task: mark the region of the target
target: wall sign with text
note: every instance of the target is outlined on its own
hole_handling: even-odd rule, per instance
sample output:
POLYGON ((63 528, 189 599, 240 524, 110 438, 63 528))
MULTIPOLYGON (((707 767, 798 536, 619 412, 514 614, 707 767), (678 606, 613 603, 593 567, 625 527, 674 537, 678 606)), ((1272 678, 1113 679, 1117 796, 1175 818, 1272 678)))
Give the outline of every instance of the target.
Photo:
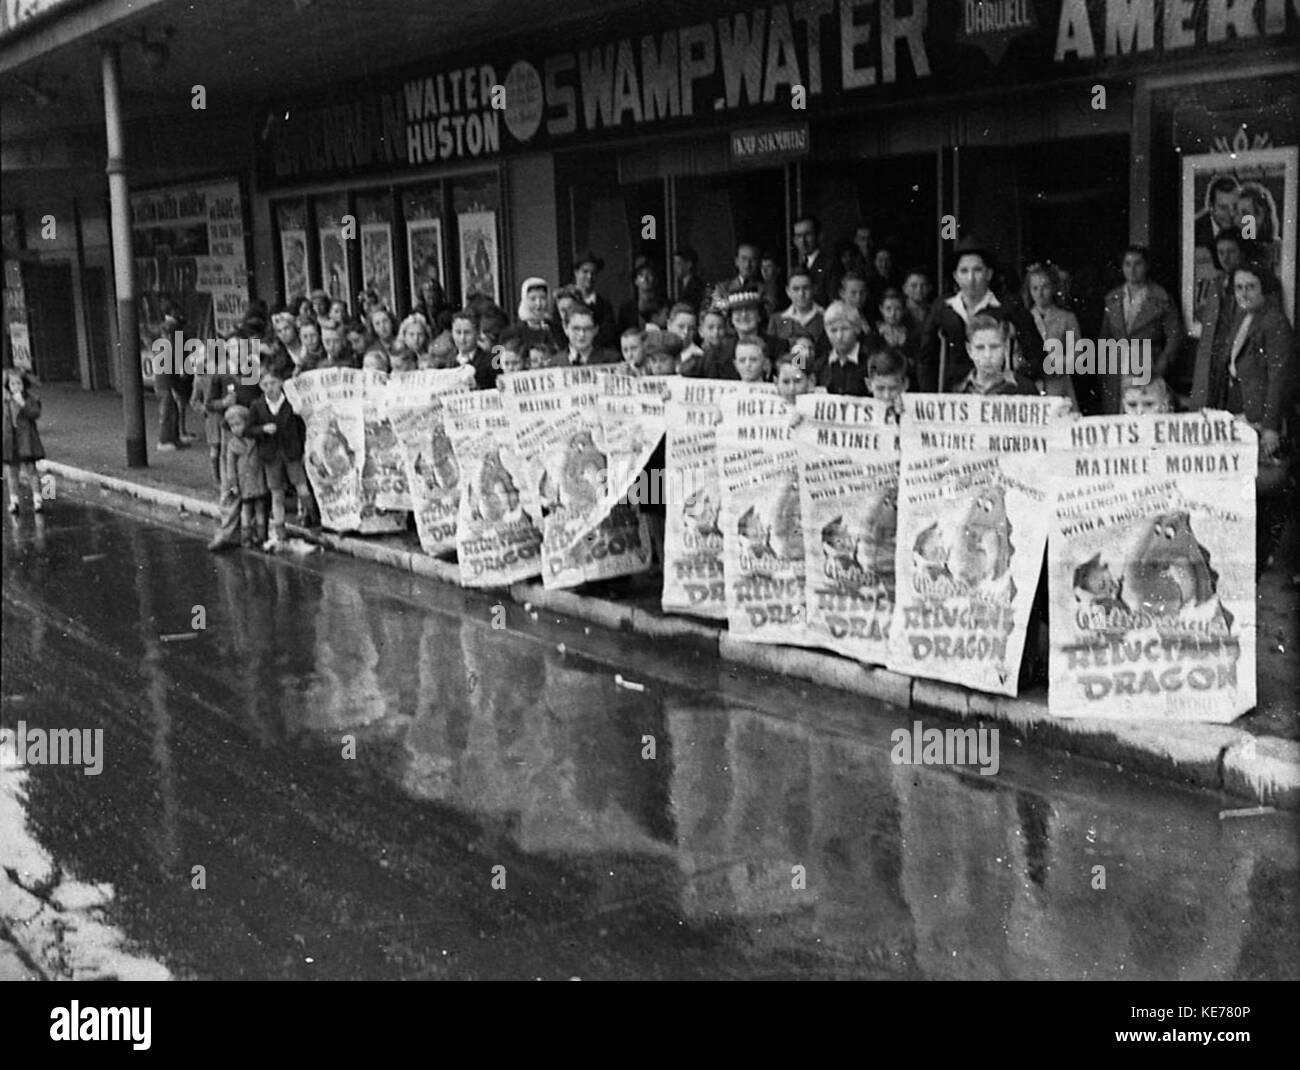
POLYGON ((316 176, 393 171, 548 149, 646 132, 697 129, 702 120, 795 121, 847 100, 875 103, 981 88, 1042 83, 1086 73, 1126 75, 1172 57, 1257 49, 1300 38, 1300 10, 1292 0, 1203 0, 838 0, 804 0, 758 6, 686 25, 657 26, 640 10, 615 11, 588 21, 576 39, 570 27, 492 47, 491 52, 444 58, 372 78, 322 99, 272 108, 272 127, 259 163, 262 182, 285 184, 316 176))

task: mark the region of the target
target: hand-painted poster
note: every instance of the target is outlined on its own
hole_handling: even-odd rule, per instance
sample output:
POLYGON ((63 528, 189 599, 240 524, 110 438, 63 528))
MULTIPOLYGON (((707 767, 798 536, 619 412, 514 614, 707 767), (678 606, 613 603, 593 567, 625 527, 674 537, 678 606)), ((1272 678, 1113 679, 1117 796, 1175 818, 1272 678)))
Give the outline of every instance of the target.
POLYGON ((286 381, 284 385, 285 394, 293 408, 304 420, 306 427, 304 457, 306 470, 321 514, 323 527, 338 532, 354 531, 360 527, 362 518, 361 468, 364 462, 365 432, 362 405, 362 372, 353 369, 331 368, 304 373, 286 381))
POLYGON ((428 262, 433 261, 436 265, 438 281, 446 288, 446 278, 441 220, 437 218, 414 218, 407 221, 407 232, 410 299, 412 306, 418 304, 421 299, 420 285, 428 275, 428 262))
POLYGON ((1223 230, 1236 230, 1261 255, 1281 281, 1283 306, 1289 320, 1295 321, 1295 309, 1297 178, 1300 149, 1293 146, 1190 155, 1182 156, 1182 274, 1183 310, 1190 330, 1198 330, 1205 317, 1206 306, 1215 285, 1223 282, 1223 269, 1217 258, 1216 237, 1223 230))
POLYGON ((716 429, 721 420, 721 403, 734 394, 750 389, 735 381, 699 379, 671 377, 665 414, 667 440, 666 466, 670 476, 665 485, 666 496, 665 563, 661 604, 664 612, 687 613, 711 619, 726 620, 727 608, 724 583, 723 537, 720 525, 721 492, 718 480, 716 429))
POLYGON ((326 290, 331 298, 350 302, 352 290, 345 245, 340 227, 321 227, 319 233, 321 278, 321 287, 326 290))
POLYGON ((609 462, 601 426, 599 397, 603 372, 595 366, 544 369, 509 374, 503 378, 505 403, 516 438, 517 447, 536 482, 543 513, 543 584, 553 588, 572 587, 584 582, 645 571, 649 566, 652 553, 648 526, 634 505, 614 504, 621 495, 609 481, 609 462))
POLYGON ((1032 602, 1035 597, 1052 502, 1047 479, 1050 428, 1065 415, 1068 399, 1009 396, 906 395, 901 435, 902 447, 896 549, 896 604, 890 631, 887 666, 895 671, 946 681, 992 693, 1015 695, 1032 602))
POLYGON ((500 390, 477 390, 446 395, 444 402, 444 421, 462 477, 456 543, 462 585, 468 587, 502 587, 538 575, 541 571, 541 508, 528 466, 516 451, 515 437, 500 390))
POLYGON ((804 543, 800 516, 797 449, 792 426, 795 411, 768 391, 750 388, 724 398, 721 404, 721 420, 717 429, 717 455, 721 496, 720 525, 723 533, 724 579, 729 633, 734 637, 753 642, 807 645, 804 543))
POLYGON ((385 409, 394 432, 403 450, 408 485, 419 539, 424 552, 432 555, 451 553, 456 547, 456 533, 460 488, 460 469, 444 425, 443 400, 448 394, 469 389, 472 384, 473 368, 440 370, 428 369, 391 375, 385 393, 385 409))
POLYGON ((283 268, 283 282, 286 302, 308 295, 309 290, 308 267, 308 255, 306 231, 301 229, 280 230, 281 253, 283 268))
POLYGON ((373 503, 374 510, 397 513, 391 521, 405 527, 405 512, 413 509, 408 485, 404 453, 394 431, 386 410, 388 375, 382 371, 362 370, 365 431, 365 459, 362 471, 363 494, 366 500, 373 503))
POLYGON ((364 289, 374 290, 387 308, 396 309, 393 261, 392 228, 388 222, 362 223, 360 230, 362 269, 362 285, 364 289))
POLYGON ((1051 632, 1049 711, 1055 715, 1229 723, 1256 703, 1255 498, 1257 435, 1247 424, 1224 412, 1208 410, 1194 414, 1088 418, 1055 430, 1057 491, 1049 569, 1051 632))
POLYGON ((496 213, 491 211, 465 212, 457 216, 461 272, 461 287, 464 300, 480 294, 491 298, 493 302, 498 302, 498 256, 496 222, 496 213))
MULTIPOLYGON (((204 339, 226 334, 240 326, 248 306, 248 282, 242 197, 239 182, 234 179, 133 193, 131 197, 132 241, 138 281, 141 324, 147 334, 161 323, 160 301, 165 297, 179 305, 184 319, 183 330, 187 337, 204 339)), ((152 377, 152 360, 144 360, 147 379, 152 377)))
POLYGON ((807 626, 809 641, 867 663, 885 663, 895 590, 895 544, 899 471, 899 422, 890 404, 869 398, 806 395, 796 399, 800 420, 795 433, 800 465, 800 502, 806 562, 807 626))

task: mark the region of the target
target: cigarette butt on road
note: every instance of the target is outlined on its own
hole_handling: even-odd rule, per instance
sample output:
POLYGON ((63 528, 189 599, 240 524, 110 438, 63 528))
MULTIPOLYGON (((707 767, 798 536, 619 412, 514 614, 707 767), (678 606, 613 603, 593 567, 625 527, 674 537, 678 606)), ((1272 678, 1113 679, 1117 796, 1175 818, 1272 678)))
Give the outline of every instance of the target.
POLYGON ((191 632, 171 634, 163 634, 159 636, 160 641, 164 643, 191 640, 197 638, 199 633, 192 631, 191 632))
POLYGON ((1234 818, 1260 816, 1276 812, 1274 807, 1268 806, 1258 806, 1247 808, 1229 809, 1220 811, 1218 815, 1220 820, 1234 818))
POLYGON ((624 679, 620 674, 616 674, 614 679, 617 686, 623 688, 634 691, 643 692, 646 690, 645 685, 637 682, 624 679))
POLYGON ((99 553, 95 554, 83 555, 81 559, 84 563, 95 561, 105 558, 108 555, 104 553, 99 553))

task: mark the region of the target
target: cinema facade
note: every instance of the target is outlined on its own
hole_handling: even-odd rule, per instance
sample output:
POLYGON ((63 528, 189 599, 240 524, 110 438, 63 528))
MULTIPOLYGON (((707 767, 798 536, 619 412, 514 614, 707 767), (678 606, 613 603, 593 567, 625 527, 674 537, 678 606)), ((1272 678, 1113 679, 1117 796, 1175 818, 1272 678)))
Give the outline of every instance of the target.
MULTIPOLYGON (((813 211, 833 239, 864 218, 904 263, 948 274, 939 221, 948 215, 995 247, 1010 266, 1046 257, 1069 267, 1082 294, 1097 294, 1111 278, 1118 250, 1131 239, 1152 245, 1158 278, 1180 290, 1187 218, 1202 206, 1183 203, 1184 157, 1288 149, 1300 144, 1300 1, 1285 0, 800 0, 794 3, 583 5, 518 5, 517 36, 441 0, 420 7, 421 26, 460 26, 458 35, 403 33, 408 5, 382 0, 361 18, 325 3, 307 10, 312 36, 297 36, 280 4, 249 5, 251 26, 228 29, 251 54, 234 80, 186 38, 217 30, 179 1, 132 6, 66 2, 0 34, 0 89, 8 100, 42 70, 98 62, 109 30, 55 34, 61 22, 100 6, 118 13, 117 39, 166 30, 173 62, 147 75, 133 70, 129 46, 122 53, 122 81, 170 88, 138 99, 127 123, 126 169, 140 210, 133 237, 140 292, 210 283, 214 296, 191 307, 219 330, 245 295, 274 301, 320 284, 343 296, 373 283, 402 311, 410 304, 416 267, 432 255, 454 300, 486 288, 511 310, 525 276, 567 280, 574 251, 591 247, 608 262, 597 286, 615 302, 626 296, 633 256, 692 245, 708 278, 728 275, 735 244, 744 238, 786 255, 792 218, 813 211), (242 228, 211 229, 192 270, 167 221, 197 184, 242 213, 242 228), (325 62, 294 64, 294 78, 276 77, 287 57, 282 41, 309 40, 325 62), (227 88, 199 112, 184 105, 205 77, 227 88)), ((90 281, 110 268, 103 186, 103 122, 89 103, 42 116, 34 104, 5 120, 6 317, 18 312, 10 278, 17 275, 37 372, 97 388, 117 385, 116 369, 93 348, 113 336, 111 288, 90 281), (56 354, 50 307, 76 309, 75 358, 56 354), (39 225, 51 203, 77 223, 72 237, 42 242, 39 225)))

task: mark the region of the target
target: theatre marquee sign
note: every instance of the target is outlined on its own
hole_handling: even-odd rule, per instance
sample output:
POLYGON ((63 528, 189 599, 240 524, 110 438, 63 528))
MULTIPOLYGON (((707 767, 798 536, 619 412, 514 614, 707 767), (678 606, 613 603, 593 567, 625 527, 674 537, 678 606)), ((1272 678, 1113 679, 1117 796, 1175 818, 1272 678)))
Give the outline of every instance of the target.
POLYGON ((701 122, 796 122, 840 104, 882 102, 986 86, 1031 84, 1094 71, 1099 76, 1153 67, 1166 57, 1238 51, 1300 38, 1300 0, 895 0, 798 0, 729 13, 694 24, 601 39, 583 27, 591 46, 535 50, 526 42, 395 72, 325 99, 278 108, 261 162, 262 178, 273 185, 315 176, 399 170, 584 144, 598 139, 697 128, 701 122))

